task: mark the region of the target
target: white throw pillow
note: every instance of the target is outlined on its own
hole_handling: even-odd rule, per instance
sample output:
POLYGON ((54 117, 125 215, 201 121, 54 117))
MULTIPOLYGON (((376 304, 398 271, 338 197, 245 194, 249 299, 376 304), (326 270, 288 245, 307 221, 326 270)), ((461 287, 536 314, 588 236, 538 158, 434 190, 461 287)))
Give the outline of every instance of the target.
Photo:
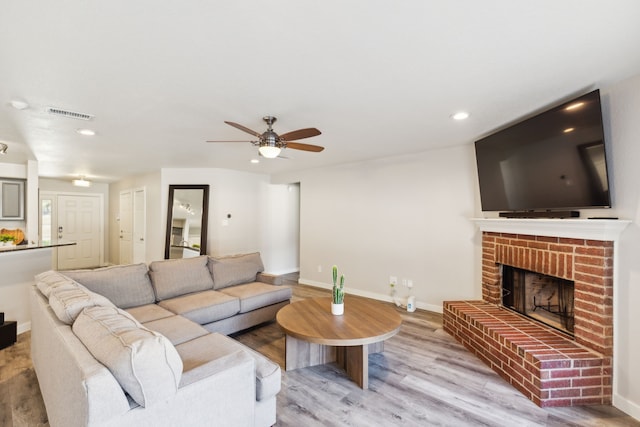
POLYGON ((76 319, 82 310, 87 307, 100 306, 114 307, 113 303, 103 296, 90 291, 79 284, 74 287, 68 288, 64 286, 60 286, 52 289, 49 298, 49 304, 56 315, 61 321, 69 325, 73 324, 76 319))
POLYGON ((141 406, 146 407, 175 395, 182 375, 183 364, 178 352, 166 337, 143 326, 130 315, 124 311, 115 307, 101 307, 95 306, 83 310, 73 325, 73 331, 95 358, 107 367, 118 381, 123 389, 141 406))
POLYGON ((72 279, 61 274, 58 271, 50 270, 35 276, 36 286, 44 296, 48 298, 53 290, 62 287, 68 289, 78 288, 78 283, 73 280, 72 279))

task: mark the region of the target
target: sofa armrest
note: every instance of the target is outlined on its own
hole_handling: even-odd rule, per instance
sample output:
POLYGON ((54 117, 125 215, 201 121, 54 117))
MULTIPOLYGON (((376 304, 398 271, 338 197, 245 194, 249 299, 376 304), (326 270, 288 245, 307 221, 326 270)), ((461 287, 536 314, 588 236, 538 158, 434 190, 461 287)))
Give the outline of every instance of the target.
MULTIPOLYGON (((239 373, 243 369, 248 369, 251 373, 253 378, 255 370, 255 362, 247 352, 242 350, 238 350, 234 352, 204 363, 204 364, 194 367, 184 372, 181 379, 179 387, 181 388, 197 382, 209 377, 218 375, 222 372, 232 369, 237 369, 239 373)), ((255 390, 247 390, 250 395, 255 396, 255 390)), ((218 386, 222 389, 226 388, 219 384, 218 386)))
POLYGON ((267 273, 261 272, 257 274, 256 282, 257 281, 273 285, 282 285, 283 281, 282 276, 275 275, 267 273))

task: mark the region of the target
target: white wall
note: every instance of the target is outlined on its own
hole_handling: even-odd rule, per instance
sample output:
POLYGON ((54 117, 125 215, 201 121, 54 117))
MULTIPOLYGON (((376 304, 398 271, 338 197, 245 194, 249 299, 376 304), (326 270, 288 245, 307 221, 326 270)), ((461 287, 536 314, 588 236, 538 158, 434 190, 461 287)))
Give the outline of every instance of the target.
POLYGON ((300 211, 300 185, 295 184, 267 185, 263 194, 264 200, 261 204, 265 211, 263 221, 266 226, 262 227, 261 252, 264 264, 270 266, 269 272, 276 274, 285 274, 299 271, 300 211))
MULTIPOLYGON (((166 224, 166 214, 168 198, 168 187, 172 184, 210 184, 207 253, 213 255, 225 255, 260 250, 260 228, 261 208, 260 204, 262 188, 268 181, 268 176, 214 168, 161 169, 162 224, 166 224), (231 218, 226 217, 231 214, 231 218)), ((164 243, 158 256, 162 258, 164 252, 164 243)))
POLYGON ((141 187, 146 189, 147 210, 146 223, 147 233, 146 262, 163 259, 164 255, 168 193, 169 184, 210 184, 207 253, 213 255, 224 255, 260 251, 267 271, 278 273, 297 271, 298 259, 297 243, 298 223, 298 193, 296 185, 289 191, 288 186, 271 185, 267 175, 212 168, 166 168, 152 174, 130 177, 110 185, 110 208, 109 221, 111 226, 110 245, 110 261, 115 264, 119 262, 119 239, 117 218, 119 211, 119 193, 123 190, 141 187))
POLYGON ((605 119, 605 134, 610 144, 609 163, 613 194, 613 209, 605 214, 634 221, 625 230, 618 245, 618 265, 614 267, 617 278, 614 296, 614 405, 640 420, 640 349, 640 177, 640 88, 640 75, 602 91, 603 105, 603 115, 605 119))
POLYGON ((29 291, 34 282, 34 276, 38 274, 51 269, 52 248, 35 249, 7 252, 0 255, 0 299, 0 311, 5 313, 5 319, 17 321, 18 334, 30 330, 31 316, 29 302, 29 291))
MULTIPOLYGON (((469 218, 474 217, 477 195, 473 147, 466 145, 417 154, 319 169, 274 178, 275 182, 299 181, 301 194, 300 255, 300 282, 320 286, 329 286, 331 282, 330 268, 335 264, 345 276, 347 292, 386 300, 390 299, 389 275, 397 276, 400 282, 404 278, 412 280, 418 307, 441 312, 443 300, 479 298, 481 294, 479 285, 480 267, 473 243, 477 233, 469 218)), ((408 290, 400 288, 399 295, 406 296, 408 290)))

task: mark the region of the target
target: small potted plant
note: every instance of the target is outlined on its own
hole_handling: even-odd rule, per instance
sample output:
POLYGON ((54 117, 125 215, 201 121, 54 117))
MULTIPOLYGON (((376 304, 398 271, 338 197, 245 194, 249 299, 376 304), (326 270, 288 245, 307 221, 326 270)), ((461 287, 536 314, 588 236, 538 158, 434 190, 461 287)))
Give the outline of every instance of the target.
POLYGON ((333 289, 332 296, 332 300, 331 311, 333 315, 342 315, 344 312, 344 275, 340 276, 339 286, 338 283, 338 268, 334 265, 332 269, 333 289))
POLYGON ((0 244, 3 246, 13 246, 15 240, 13 235, 5 234, 0 234, 0 244))

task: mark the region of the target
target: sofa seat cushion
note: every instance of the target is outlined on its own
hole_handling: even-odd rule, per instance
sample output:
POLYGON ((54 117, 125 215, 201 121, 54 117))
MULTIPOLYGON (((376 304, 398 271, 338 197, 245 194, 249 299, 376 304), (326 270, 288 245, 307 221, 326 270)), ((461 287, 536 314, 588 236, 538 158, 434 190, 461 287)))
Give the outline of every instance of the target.
POLYGON ((290 288, 285 286, 276 286, 267 284, 260 282, 254 282, 221 289, 220 292, 240 299, 240 313, 243 313, 291 299, 292 292, 290 288))
POLYGON ((90 307, 83 310, 74 323, 72 329, 74 333, 98 361, 105 365, 135 402, 144 407, 159 403, 174 395, 177 391, 183 368, 182 361, 174 346, 163 335, 145 328, 130 315, 124 311, 115 307, 90 307))
POLYGON ((210 333, 200 325, 180 315, 173 315, 173 316, 143 323, 146 328, 159 333, 166 337, 174 346, 210 333))
POLYGON ((258 273, 264 271, 264 267, 259 253, 254 253, 230 256, 226 257, 209 257, 208 266, 214 281, 214 289, 218 290, 227 287, 239 284, 254 282, 258 273))
POLYGON ((78 270, 62 271, 64 275, 75 280, 92 291, 105 296, 119 308, 126 308, 155 303, 155 296, 146 264, 140 263, 141 264, 122 265, 118 265, 89 270, 78 270))
POLYGON ((59 320, 69 325, 72 325, 83 309, 94 306, 115 307, 112 302, 103 296, 90 291, 75 282, 75 286, 70 288, 59 286, 51 290, 49 297, 49 304, 59 320))
POLYGON ((208 260, 207 255, 191 258, 165 260, 152 262, 149 266, 152 283, 155 290, 157 300, 159 301, 190 293, 213 289, 213 279, 207 266, 208 260))
POLYGON ((211 290, 207 291, 198 292, 160 301, 158 304, 162 307, 172 312, 183 316, 190 320, 202 325, 229 317, 238 313, 240 309, 240 304, 239 299, 223 293, 211 290))
POLYGON ((183 380, 188 381, 189 375, 205 375, 207 363, 234 353, 238 351, 243 351, 250 355, 255 361, 256 371, 256 400, 260 401, 275 396, 281 389, 281 370, 278 364, 238 342, 224 335, 217 333, 213 333, 176 346, 176 349, 182 358, 184 366, 184 372, 183 376, 188 378, 183 380), (200 368, 191 374, 187 373, 196 368, 200 368))
POLYGON ((176 314, 164 308, 163 308, 156 304, 148 304, 140 306, 128 308, 124 310, 132 315, 137 321, 143 324, 145 323, 164 318, 173 316, 176 314))

